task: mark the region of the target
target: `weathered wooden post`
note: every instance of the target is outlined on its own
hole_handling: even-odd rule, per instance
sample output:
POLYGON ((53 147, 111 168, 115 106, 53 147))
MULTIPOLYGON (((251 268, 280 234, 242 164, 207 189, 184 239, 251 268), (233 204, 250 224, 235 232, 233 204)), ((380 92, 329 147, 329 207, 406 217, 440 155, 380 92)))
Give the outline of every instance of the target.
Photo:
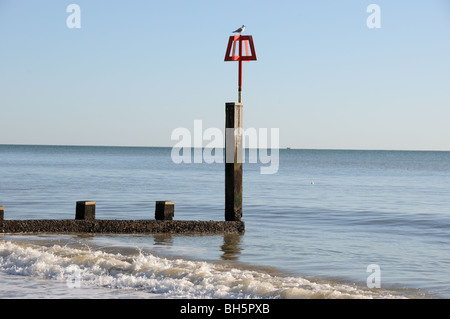
POLYGON ((242 185, 243 167, 242 162, 243 156, 243 114, 242 91, 242 61, 252 61, 257 60, 253 42, 252 36, 248 35, 237 35, 230 36, 225 57, 225 61, 238 61, 238 103, 230 102, 226 104, 226 119, 225 128, 226 132, 225 143, 225 221, 240 221, 242 217, 242 185), (235 54, 236 48, 236 43, 239 43, 239 50, 238 55, 235 54), (243 55, 243 45, 247 54, 243 55))
POLYGON ((2 206, 0 206, 0 221, 4 220, 4 207, 2 206))
POLYGON ((80 220, 91 220, 95 219, 95 214, 96 202, 94 201, 77 201, 76 204, 76 214, 75 219, 80 220))
POLYGON ((158 220, 173 220, 174 216, 174 202, 172 201, 156 201, 155 208, 155 219, 158 220))
POLYGON ((225 143, 225 221, 240 221, 242 216, 242 175, 243 171, 242 162, 242 131, 243 109, 243 104, 231 102, 226 104, 226 119, 225 128, 226 132, 225 143))

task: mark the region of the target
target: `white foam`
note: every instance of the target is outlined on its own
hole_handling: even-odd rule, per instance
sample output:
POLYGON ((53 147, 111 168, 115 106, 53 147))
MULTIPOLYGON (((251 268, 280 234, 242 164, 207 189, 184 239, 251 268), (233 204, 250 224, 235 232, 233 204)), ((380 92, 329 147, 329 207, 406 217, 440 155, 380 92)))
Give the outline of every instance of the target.
POLYGON ((277 276, 261 271, 231 268, 225 265, 179 259, 169 259, 142 252, 132 257, 83 248, 73 248, 56 245, 49 247, 17 242, 0 241, 0 271, 8 274, 28 276, 43 279, 48 279, 66 284, 68 290, 75 287, 81 291, 102 287, 114 290, 139 292, 151 297, 155 294, 160 297, 171 298, 391 298, 393 295, 358 288, 350 285, 316 283, 301 277, 289 277, 277 276))

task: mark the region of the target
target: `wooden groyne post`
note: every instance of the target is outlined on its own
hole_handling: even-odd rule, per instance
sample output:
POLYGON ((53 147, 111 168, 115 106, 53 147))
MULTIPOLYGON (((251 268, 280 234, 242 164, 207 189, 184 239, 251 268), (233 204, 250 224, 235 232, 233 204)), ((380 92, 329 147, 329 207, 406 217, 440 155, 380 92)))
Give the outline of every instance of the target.
POLYGON ((174 202, 172 201, 156 201, 155 206, 155 220, 173 220, 174 216, 174 202))
POLYGON ((0 221, 4 220, 4 207, 2 206, 0 206, 0 221))
POLYGON ((238 61, 238 103, 230 102, 226 104, 226 119, 225 128, 226 132, 225 143, 225 221, 241 221, 242 215, 242 189, 243 167, 242 163, 243 155, 243 114, 242 91, 242 65, 244 61, 257 61, 252 35, 235 35, 229 37, 229 39, 224 61, 238 61), (238 48, 238 54, 236 54, 236 48, 238 48))
POLYGON ((94 201, 77 201, 76 204, 76 214, 75 219, 78 220, 94 220, 95 218, 95 214, 96 202, 94 201))
POLYGON ((243 109, 243 104, 231 102, 232 103, 226 103, 226 119, 225 158, 226 156, 225 165, 225 221, 240 221, 242 217, 242 176, 243 172, 242 161, 242 131, 243 109))

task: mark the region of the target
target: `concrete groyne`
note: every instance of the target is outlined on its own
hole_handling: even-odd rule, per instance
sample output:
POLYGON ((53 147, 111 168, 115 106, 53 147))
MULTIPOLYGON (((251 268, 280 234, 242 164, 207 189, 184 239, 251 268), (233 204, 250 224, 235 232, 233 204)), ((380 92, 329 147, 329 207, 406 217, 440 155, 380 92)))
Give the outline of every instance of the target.
POLYGON ((112 233, 124 234, 141 233, 201 233, 205 234, 226 233, 244 233, 245 229, 245 224, 241 221, 189 221, 167 220, 102 220, 97 220, 0 220, 0 233, 112 233))
POLYGON ((71 220, 4 220, 4 207, 0 205, 0 233, 112 233, 122 234, 143 233, 200 233, 204 234, 227 233, 244 233, 245 229, 245 224, 241 221, 191 221, 173 220, 174 214, 174 202, 168 201, 157 201, 155 207, 155 220, 109 220, 95 219, 96 201, 80 201, 76 203, 76 210, 75 219, 71 220))

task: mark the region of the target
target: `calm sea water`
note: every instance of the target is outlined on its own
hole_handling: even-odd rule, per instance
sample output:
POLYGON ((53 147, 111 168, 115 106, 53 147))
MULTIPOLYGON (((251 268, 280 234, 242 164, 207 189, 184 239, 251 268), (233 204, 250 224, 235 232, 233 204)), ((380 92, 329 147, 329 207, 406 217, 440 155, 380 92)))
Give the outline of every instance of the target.
MULTIPOLYGON (((0 234, 0 297, 29 298, 104 298, 344 298, 450 298, 450 152, 302 150, 280 150, 279 171, 272 175, 260 175, 260 163, 244 165, 243 220, 247 223, 244 235, 148 235, 0 234), (367 279, 373 273, 366 270, 369 265, 377 265, 380 270, 376 279, 382 288, 367 288, 367 279)), ((175 200, 175 220, 224 220, 224 164, 176 164, 171 161, 171 148, 35 146, 0 145, 0 205, 5 206, 5 219, 73 219, 75 214, 75 202, 79 200, 97 200, 96 218, 101 219, 153 219, 155 200, 175 200)))

